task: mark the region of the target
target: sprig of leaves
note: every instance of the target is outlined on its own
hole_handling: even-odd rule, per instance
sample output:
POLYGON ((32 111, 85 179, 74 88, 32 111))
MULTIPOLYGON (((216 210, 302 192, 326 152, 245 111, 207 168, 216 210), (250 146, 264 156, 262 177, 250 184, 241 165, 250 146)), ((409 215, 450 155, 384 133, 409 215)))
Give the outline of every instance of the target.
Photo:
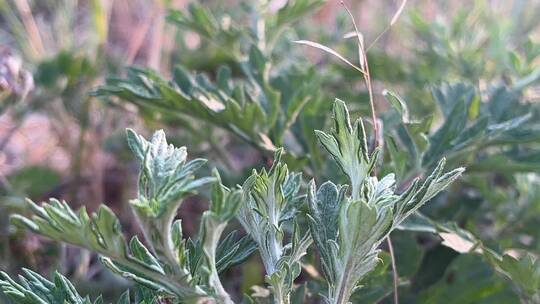
MULTIPOLYGON (((228 13, 214 14, 200 4, 192 3, 187 10, 170 12, 168 20, 186 31, 195 32, 201 37, 201 46, 194 51, 184 50, 182 58, 193 58, 174 68, 172 79, 165 79, 152 70, 137 68, 129 68, 126 78, 110 78, 91 94, 99 96, 114 96, 137 107, 142 115, 152 120, 159 120, 175 126, 181 125, 190 126, 198 121, 205 121, 210 125, 224 129, 264 152, 271 152, 285 143, 285 135, 293 138, 292 142, 302 142, 304 138, 297 138, 299 131, 289 132, 307 103, 316 99, 317 94, 312 93, 320 87, 318 74, 312 69, 303 69, 296 65, 274 63, 274 48, 278 39, 287 27, 325 2, 320 0, 297 0, 288 1, 278 8, 271 8, 269 3, 245 3, 243 12, 249 14, 244 18, 236 18, 228 13), (249 20, 249 24, 242 24, 240 20, 249 20), (207 73, 195 73, 190 70, 202 71, 207 73)), ((197 128, 191 128, 193 132, 197 132, 197 128)))
MULTIPOLYGON (((135 68, 128 69, 128 77, 124 79, 112 78, 107 80, 106 85, 100 87, 92 94, 99 95, 117 96, 134 104, 143 112, 160 113, 165 121, 180 121, 186 125, 188 117, 199 119, 226 130, 248 143, 264 151, 273 151, 277 145, 282 144, 284 134, 296 120, 299 113, 311 98, 310 91, 315 88, 315 82, 312 71, 299 83, 294 94, 289 94, 287 86, 274 86, 269 75, 270 64, 267 57, 254 45, 250 50, 248 59, 239 64, 245 79, 233 79, 231 69, 227 67, 220 68, 217 73, 217 80, 214 84, 203 74, 194 75, 181 68, 175 68, 172 81, 165 80, 152 71, 135 68)), ((280 83, 281 79, 274 80, 280 83)))
POLYGON ((214 175, 219 182, 214 184, 212 192, 212 196, 209 210, 204 212, 202 216, 201 231, 200 235, 201 241, 201 246, 205 256, 204 267, 208 272, 208 276, 204 278, 208 286, 212 287, 216 292, 219 303, 233 303, 230 297, 223 287, 218 275, 218 247, 220 238, 229 221, 235 217, 236 213, 242 202, 242 191, 238 189, 231 190, 224 186, 217 171, 214 171, 214 175))
POLYGON ((274 52, 278 41, 285 30, 292 30, 291 24, 312 12, 323 4, 325 0, 295 0, 285 2, 276 7, 277 3, 263 2, 249 2, 243 3, 241 12, 228 10, 219 14, 211 11, 201 4, 194 2, 189 4, 186 10, 170 10, 167 20, 181 28, 181 29, 199 34, 201 38, 201 46, 194 50, 183 50, 184 63, 192 68, 211 70, 224 63, 230 63, 234 64, 240 61, 245 54, 246 46, 258 45, 265 54, 269 55, 273 54, 280 55, 278 52, 274 52))
MULTIPOLYGON (((19 275, 19 283, 10 278, 6 273, 1 272, 0 287, 4 293, 12 300, 19 304, 56 304, 60 303, 65 304, 104 304, 103 298, 99 297, 92 302, 88 296, 82 297, 76 290, 72 283, 64 276, 57 272, 54 277, 54 283, 48 280, 37 273, 27 269, 23 269, 24 276, 19 275)), ((129 292, 125 292, 116 303, 119 304, 131 304, 129 292)))
POLYGON ((314 180, 310 184, 308 195, 308 215, 311 233, 320 252, 323 270, 328 283, 328 293, 325 299, 326 303, 347 303, 351 295, 361 279, 374 268, 378 261, 379 247, 385 238, 407 218, 438 193, 444 189, 464 171, 463 167, 443 174, 444 160, 441 161, 431 175, 422 184, 417 178, 407 190, 400 194, 395 193, 396 182, 392 173, 379 180, 371 175, 376 156, 368 157, 366 140, 361 121, 356 121, 354 132, 351 127, 348 112, 344 103, 338 99, 334 105, 334 129, 332 135, 318 132, 321 143, 326 148, 349 178, 351 194, 347 195, 347 186, 336 185, 331 182, 325 182, 317 192, 314 180))
MULTIPOLYGON (((167 144, 163 131, 156 132, 150 142, 128 129, 128 142, 131 148, 141 163, 141 169, 139 179, 139 198, 131 202, 155 254, 166 267, 167 273, 171 274, 174 280, 187 280, 193 284, 199 285, 220 303, 233 303, 230 297, 224 289, 220 281, 216 264, 218 260, 217 251, 221 235, 229 220, 233 218, 240 204, 241 195, 239 190, 230 190, 222 185, 218 172, 214 170, 214 177, 195 179, 193 173, 206 161, 201 159, 188 161, 185 147, 177 148, 167 144), (174 220, 182 198, 196 189, 208 183, 214 183, 210 205, 210 209, 202 215, 200 239, 197 246, 191 241, 192 246, 186 246, 186 242, 182 239, 181 222, 174 220), (193 263, 193 257, 204 257, 200 263, 193 263)), ((240 250, 241 242, 232 243, 230 258, 239 262, 250 254, 240 250)), ((250 246, 241 248, 247 251, 252 250, 250 246)))
POLYGON ((315 131, 320 142, 323 146, 330 154, 343 171, 350 179, 354 198, 358 199, 360 195, 361 184, 372 170, 377 160, 379 149, 377 149, 369 156, 367 144, 367 138, 362 120, 358 119, 351 125, 348 109, 343 101, 336 99, 333 109, 333 118, 334 128, 330 134, 317 130, 315 131))
POLYGON ((289 303, 294 280, 300 273, 301 268, 300 261, 306 250, 312 242, 309 234, 301 232, 295 221, 293 224, 294 230, 292 234, 290 243, 284 244, 285 231, 284 224, 290 221, 298 211, 298 205, 304 197, 298 194, 301 183, 301 173, 289 173, 287 166, 281 162, 282 149, 278 149, 275 154, 273 166, 267 172, 264 168, 259 172, 255 171, 243 184, 243 203, 238 214, 238 218, 244 228, 257 243, 266 272, 266 281, 271 286, 275 303, 289 303))
POLYGON ((193 173, 206 161, 199 159, 188 161, 185 147, 178 148, 168 145, 163 131, 156 132, 150 141, 128 129, 128 143, 141 165, 139 177, 139 195, 131 203, 149 245, 146 246, 134 236, 128 245, 121 231, 119 220, 109 208, 102 204, 95 214, 89 215, 84 207, 77 212, 73 211, 67 203, 52 199, 40 206, 31 201, 27 201, 34 214, 29 218, 18 215, 13 215, 13 222, 45 236, 97 252, 101 257, 103 264, 116 273, 151 289, 158 293, 184 301, 211 299, 220 303, 232 303, 230 297, 224 289, 217 274, 230 266, 243 261, 255 249, 252 242, 248 239, 235 240, 235 234, 231 234, 220 245, 219 240, 228 221, 234 217, 240 205, 242 195, 240 189, 230 190, 221 184, 219 175, 216 171, 213 177, 195 178, 193 173), (200 240, 187 242, 201 246, 186 246, 186 241, 182 237, 181 221, 173 222, 183 198, 200 187, 209 183, 214 183, 210 210, 204 213, 201 228, 200 240), (193 257, 203 257, 195 264, 193 257))
POLYGON ((186 298, 204 296, 203 292, 190 284, 186 278, 180 281, 171 281, 166 275, 163 269, 150 252, 135 236, 128 245, 121 231, 119 220, 109 208, 103 205, 99 208, 97 212, 89 215, 84 207, 75 213, 66 202, 62 202, 52 199, 40 206, 31 201, 27 201, 34 214, 30 219, 19 215, 12 215, 12 222, 16 225, 28 228, 34 232, 50 238, 78 246, 99 253, 102 257, 102 262, 109 268, 123 276, 155 290, 186 298))
POLYGON ((197 188, 216 180, 210 177, 197 179, 192 174, 206 162, 202 159, 187 161, 187 153, 185 147, 176 148, 172 145, 168 145, 163 131, 156 131, 150 142, 128 129, 127 134, 129 146, 140 163, 139 186, 139 197, 130 202, 137 216, 154 253, 167 267, 167 271, 173 273, 181 280, 189 277, 189 272, 183 264, 178 259, 172 236, 172 225, 184 197, 192 193, 197 188))
POLYGON ((523 145, 539 141, 538 133, 539 127, 536 122, 538 114, 530 103, 520 102, 522 89, 500 85, 493 85, 485 94, 485 102, 481 102, 481 98, 473 86, 465 83, 443 84, 432 89, 432 95, 445 119, 435 131, 431 133, 432 116, 418 120, 410 119, 406 103, 396 94, 387 91, 385 95, 402 117, 401 121, 386 139, 392 160, 400 175, 407 171, 409 177, 419 171, 428 170, 434 167, 440 158, 445 157, 453 164, 467 164, 471 171, 499 170, 497 163, 511 163, 511 166, 506 165, 500 170, 525 171, 534 171, 538 166, 533 149, 521 149, 520 153, 514 153, 512 147, 519 143, 523 145), (470 158, 471 152, 480 157, 470 158), (488 149, 496 146, 500 149, 488 149), (411 154, 414 157, 403 157, 411 154))
POLYGON ((517 285, 520 290, 522 299, 528 299, 532 304, 540 300, 540 260, 538 257, 534 258, 529 253, 519 259, 506 254, 499 258, 494 260, 499 272, 503 274, 515 284, 517 285))

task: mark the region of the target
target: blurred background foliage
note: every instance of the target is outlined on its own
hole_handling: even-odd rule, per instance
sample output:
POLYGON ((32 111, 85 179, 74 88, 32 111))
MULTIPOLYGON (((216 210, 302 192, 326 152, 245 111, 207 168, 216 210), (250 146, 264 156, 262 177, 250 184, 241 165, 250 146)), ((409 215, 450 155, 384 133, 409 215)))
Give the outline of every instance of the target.
MULTIPOLYGON (((88 0, 0 0, 0 268, 14 274, 26 266, 48 276, 56 269, 71 278, 82 293, 102 293, 109 299, 117 298, 128 283, 103 270, 94 255, 39 238, 9 225, 8 215, 15 211, 24 213, 23 197, 40 200, 52 195, 92 209, 104 201, 120 215, 124 228, 136 229, 125 202, 134 195, 136 165, 128 155, 123 129, 127 126, 142 130, 165 128, 172 142, 189 147, 193 157, 205 157, 222 172, 224 183, 231 186, 244 180, 251 168, 269 164, 275 148, 284 146, 289 167, 315 178, 343 178, 316 141, 313 130, 328 128, 332 99, 345 99, 354 117, 363 116, 371 130, 368 92, 358 71, 314 49, 292 43, 303 38, 327 45, 347 58, 357 58, 357 44, 343 36, 353 29, 347 14, 337 1, 301 0, 278 1, 88 0)), ((396 24, 389 26, 400 2, 363 0, 349 3, 367 47, 381 137, 384 155, 379 172, 395 172, 402 190, 416 177, 425 175, 441 157, 447 157, 448 167, 467 166, 466 175, 392 235, 396 256, 400 300, 404 303, 533 303, 540 301, 540 173, 540 2, 531 0, 493 1, 408 1, 396 24)), ((382 262, 355 296, 355 303, 391 303, 392 273, 389 254, 383 252, 382 262)), ((255 257, 226 273, 228 288, 238 296, 263 283, 261 263, 255 257)), ((297 303, 309 302, 324 285, 316 269, 316 253, 309 254, 298 284, 297 303)), ((207 203, 201 195, 190 199, 180 211, 186 235, 196 235, 199 214, 207 203)))

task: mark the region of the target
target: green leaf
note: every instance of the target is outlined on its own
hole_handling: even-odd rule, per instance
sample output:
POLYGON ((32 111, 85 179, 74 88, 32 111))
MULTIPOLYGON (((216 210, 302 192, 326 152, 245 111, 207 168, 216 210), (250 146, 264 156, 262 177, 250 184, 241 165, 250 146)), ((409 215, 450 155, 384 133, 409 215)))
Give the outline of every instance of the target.
MULTIPOLYGON (((92 302, 88 296, 84 297, 79 294, 71 282, 61 274, 56 271, 53 283, 37 273, 27 269, 22 269, 24 275, 19 275, 19 283, 11 278, 5 272, 0 272, 0 288, 4 294, 17 304, 103 304, 101 296, 92 302)), ((124 292, 116 303, 119 304, 131 304, 129 291, 124 292)), ((137 301, 135 303, 145 304, 145 302, 137 301)))
POLYGON ((58 173, 51 169, 51 168, 35 166, 28 166, 30 167, 25 167, 7 176, 7 178, 14 192, 21 194, 22 193, 29 197, 42 197, 52 190, 60 183, 61 179, 58 173))
POLYGON ((41 206, 29 201, 28 202, 34 215, 30 219, 16 214, 12 216, 12 221, 15 225, 28 228, 37 233, 55 240, 61 241, 94 251, 103 256, 102 260, 111 270, 137 282, 146 285, 150 288, 179 296, 180 298, 203 297, 204 293, 190 282, 190 277, 185 277, 177 281, 172 281, 165 274, 161 266, 156 264, 156 260, 142 244, 135 239, 131 241, 131 251, 127 245, 117 218, 108 207, 102 205, 97 212, 89 215, 83 207, 76 213, 64 202, 53 199, 41 206))
POLYGON ((377 148, 370 157, 368 154, 367 140, 363 123, 361 119, 356 120, 353 127, 350 120, 348 109, 343 101, 336 99, 333 110, 333 115, 334 127, 331 134, 316 130, 317 137, 323 146, 331 155, 343 171, 350 179, 353 192, 353 196, 355 199, 359 198, 361 185, 372 170, 377 160, 378 150, 377 148))
POLYGON ((421 292, 417 300, 418 303, 438 303, 442 302, 446 303, 461 304, 465 303, 470 304, 482 303, 486 304, 497 303, 495 304, 515 303, 519 303, 519 301, 507 285, 501 280, 496 277, 491 269, 477 257, 472 255, 460 255, 455 259, 435 285, 426 290, 421 292))
POLYGON ((413 214, 422 206, 440 192, 446 188, 464 172, 465 168, 458 168, 445 173, 443 171, 445 163, 443 158, 437 165, 430 175, 420 185, 420 181, 417 177, 411 184, 399 197, 393 204, 394 206, 394 222, 393 227, 395 228, 401 224, 405 219, 413 214))
POLYGON ((216 176, 196 179, 193 173, 207 161, 200 159, 187 161, 186 147, 177 148, 168 144, 163 131, 156 132, 150 142, 128 128, 127 132, 128 144, 140 163, 139 184, 139 196, 130 202, 145 232, 145 236, 151 245, 151 251, 165 266, 166 273, 170 273, 178 281, 191 281, 190 273, 186 266, 179 256, 178 245, 172 238, 173 230, 173 221, 184 197, 193 193, 197 188, 216 181, 216 176))
POLYGON ((20 284, 13 280, 5 273, 1 271, 0 287, 6 296, 17 303, 24 304, 55 304, 59 303, 68 304, 93 304, 88 297, 84 298, 78 294, 74 287, 65 277, 58 273, 55 273, 54 283, 46 279, 37 273, 27 269, 23 269, 24 276, 19 276, 20 284))
POLYGON ((304 16, 308 13, 313 11, 325 3, 325 0, 296 0, 292 1, 287 1, 285 5, 277 11, 276 26, 283 26, 291 23, 296 21, 300 18, 304 16))
POLYGON ((540 294, 540 259, 532 257, 529 253, 519 259, 517 259, 505 253, 501 260, 497 259, 495 260, 499 270, 502 273, 506 276, 530 297, 537 295, 537 298, 540 294))
POLYGON ((391 136, 386 136, 385 139, 386 147, 392 161, 392 166, 394 169, 398 179, 404 176, 406 172, 407 166, 407 161, 409 160, 410 154, 405 150, 401 150, 395 139, 391 136))
POLYGON ((245 236, 237 240, 237 231, 235 230, 230 233, 219 243, 216 254, 216 267, 219 273, 224 271, 233 266, 238 265, 248 259, 251 255, 257 248, 257 243, 253 241, 252 237, 245 236))
POLYGON ((203 213, 201 223, 200 242, 202 251, 204 254, 204 266, 208 271, 208 276, 204 278, 206 285, 213 289, 216 296, 217 301, 221 303, 233 303, 229 295, 223 287, 219 277, 219 272, 217 268, 217 252, 219 241, 224 230, 227 225, 228 221, 234 217, 242 201, 242 191, 239 189, 230 190, 222 184, 219 173, 214 169, 214 175, 218 183, 215 183, 212 190, 212 197, 209 210, 203 213))
POLYGON ((309 211, 308 215, 310 230, 314 241, 320 253, 322 266, 325 276, 330 282, 335 282, 337 278, 333 277, 336 273, 336 268, 335 253, 338 235, 338 219, 339 211, 345 199, 345 193, 348 187, 337 186, 331 182, 325 182, 317 191, 314 180, 309 183, 308 200, 309 211))
POLYGON ((301 183, 301 175, 297 173, 289 173, 287 166, 281 162, 282 149, 278 149, 275 154, 273 166, 267 172, 264 168, 259 172, 253 171, 252 175, 245 181, 242 187, 243 193, 243 202, 237 217, 246 231, 257 244, 266 272, 266 280, 270 285, 276 299, 287 302, 292 290, 292 283, 300 272, 300 259, 311 242, 309 234, 301 234, 297 228, 293 232, 290 243, 284 244, 285 231, 282 224, 291 220, 296 212, 298 204, 303 197, 298 194, 301 183))
MULTIPOLYGON (((264 92, 269 87, 259 87, 262 82, 254 81, 234 81, 232 85, 224 79, 219 80, 221 84, 227 83, 226 87, 218 87, 201 75, 192 75, 179 68, 174 71, 174 82, 165 80, 151 71, 131 68, 126 79, 108 79, 106 85, 98 88, 92 94, 102 96, 117 96, 133 104, 142 110, 154 113, 161 113, 162 117, 174 121, 178 120, 178 117, 188 117, 202 120, 231 132, 243 140, 258 147, 262 147, 259 137, 259 133, 266 133, 272 126, 271 117, 275 117, 275 96, 264 92)), ((246 70, 251 72, 252 66, 246 62, 246 70)))
POLYGON ((182 198, 189 194, 193 193, 195 189, 215 180, 214 178, 209 178, 195 179, 193 173, 207 161, 203 159, 196 159, 191 161, 187 161, 187 153, 185 147, 176 148, 172 145, 168 145, 163 130, 157 131, 149 142, 132 130, 128 128, 127 133, 129 146, 140 163, 141 169, 139 176, 139 197, 131 202, 138 212, 146 216, 157 217, 161 217, 166 212, 176 211, 182 198))
POLYGON ((471 103, 474 97, 474 88, 463 84, 450 85, 442 86, 433 90, 433 94, 440 106, 446 118, 444 123, 430 138, 430 142, 428 150, 424 153, 423 160, 424 164, 429 165, 441 158, 447 151, 451 150, 453 141, 465 130, 467 123, 468 115, 471 103))
POLYGON ((440 86, 432 88, 432 94, 435 100, 439 105, 445 117, 448 118, 452 116, 451 114, 460 103, 465 103, 465 109, 467 109, 474 97, 475 93, 473 85, 468 85, 464 83, 457 83, 453 84, 444 84, 440 86))
POLYGON ((408 123, 410 118, 409 117, 409 111, 407 106, 400 96, 390 91, 386 90, 384 90, 382 94, 386 99, 392 106, 401 116, 403 123, 408 123))

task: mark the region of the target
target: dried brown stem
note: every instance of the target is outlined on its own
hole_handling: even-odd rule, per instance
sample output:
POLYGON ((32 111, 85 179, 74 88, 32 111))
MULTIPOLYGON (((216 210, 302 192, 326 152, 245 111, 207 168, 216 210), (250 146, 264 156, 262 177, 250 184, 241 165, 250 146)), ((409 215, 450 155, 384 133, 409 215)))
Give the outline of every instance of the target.
POLYGON ((379 146, 379 140, 378 142, 379 134, 376 112, 373 93, 371 78, 369 68, 369 64, 367 60, 367 55, 364 48, 364 44, 352 13, 343 1, 341 1, 341 5, 345 8, 350 17, 354 27, 358 41, 358 54, 359 58, 360 66, 364 72, 362 74, 366 84, 368 90, 371 113, 373 125, 375 147, 379 146))
POLYGON ((26 31, 28 34, 30 43, 38 59, 45 55, 45 48, 39 30, 32 13, 29 3, 25 0, 18 0, 14 2, 14 3, 20 15, 26 31))
POLYGON ((393 294, 394 304, 399 304, 398 286, 399 282, 399 275, 398 275, 393 246, 390 236, 389 235, 386 239, 388 248, 389 249, 389 253, 391 257, 391 263, 393 275, 393 294))
MULTIPOLYGON (((358 46, 359 50, 358 53, 360 65, 364 72, 362 74, 368 90, 371 113, 373 123, 374 143, 375 148, 381 145, 379 141, 379 131, 375 106, 373 92, 371 77, 369 69, 369 65, 366 52, 362 38, 355 21, 354 17, 343 1, 341 3, 349 15, 352 21, 358 41, 358 46)), ((393 288, 394 304, 398 304, 398 282, 399 278, 392 243, 390 236, 389 235, 386 239, 388 246, 391 259, 393 278, 393 288)), ((393 18, 392 23, 395 22, 393 18)))

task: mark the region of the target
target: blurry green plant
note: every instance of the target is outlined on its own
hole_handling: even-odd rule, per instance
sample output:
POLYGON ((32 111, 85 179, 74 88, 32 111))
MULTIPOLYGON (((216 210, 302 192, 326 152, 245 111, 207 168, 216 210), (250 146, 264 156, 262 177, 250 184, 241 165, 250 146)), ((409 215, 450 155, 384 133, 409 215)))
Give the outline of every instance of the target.
POLYGON ((539 54, 538 45, 531 40, 531 34, 537 29, 538 3, 517 0, 492 6, 482 1, 472 1, 465 6, 456 9, 456 13, 436 19, 432 21, 425 18, 417 11, 412 11, 410 15, 410 32, 417 42, 414 50, 418 66, 414 69, 417 73, 411 81, 418 81, 427 80, 439 82, 455 78, 464 79, 476 84, 481 81, 497 79, 502 76, 512 78, 525 76, 533 71, 532 64, 539 54), (511 14, 505 13, 511 9, 511 14), (475 27, 479 30, 470 30, 475 27))
MULTIPOLYGON (((497 86, 504 84, 511 86, 526 78, 530 83, 537 82, 540 78, 540 72, 536 67, 540 53, 540 45, 533 38, 538 30, 538 4, 528 1, 517 0, 502 2, 492 5, 482 1, 471 1, 461 6, 448 5, 452 13, 438 14, 436 18, 427 18, 417 9, 412 9, 407 18, 407 24, 403 29, 404 42, 411 51, 412 60, 398 62, 397 58, 386 59, 398 64, 401 75, 394 78, 392 82, 401 83, 407 100, 414 100, 421 104, 414 110, 418 113, 427 113, 433 110, 435 103, 427 102, 430 98, 426 85, 448 82, 466 82, 474 86, 477 91, 489 91, 493 85, 497 86)), ((391 78, 384 78, 385 74, 380 72, 381 80, 390 81, 391 78)))
POLYGON ((94 86, 99 74, 98 70, 104 67, 103 47, 106 41, 106 22, 104 7, 96 4, 100 1, 91 1, 89 13, 93 16, 90 23, 75 31, 78 12, 77 1, 58 1, 58 3, 45 3, 39 6, 25 0, 21 1, 1 0, 0 5, 0 17, 5 27, 0 36, 3 42, 14 50, 3 50, 2 52, 17 53, 21 58, 16 62, 8 56, 2 56, 2 60, 11 62, 11 74, 15 63, 18 71, 23 66, 28 69, 34 80, 33 93, 28 95, 24 111, 28 113, 37 110, 45 111, 50 115, 60 115, 60 111, 50 111, 56 106, 54 102, 60 100, 67 113, 80 120, 84 120, 86 108, 85 103, 88 98, 83 98, 90 87, 94 86), (39 21, 33 14, 34 7, 37 13, 46 13, 47 18, 39 21), (81 31, 87 32, 82 36, 81 31))
POLYGON ((297 0, 288 2, 275 11, 267 4, 255 3, 243 6, 244 18, 233 18, 227 14, 216 16, 199 4, 192 3, 186 11, 171 11, 168 20, 181 28, 198 34, 202 44, 194 51, 186 50, 186 58, 197 57, 173 68, 171 80, 167 80, 150 69, 129 68, 127 78, 111 78, 92 94, 99 96, 116 96, 136 106, 142 116, 176 126, 181 126, 195 133, 202 131, 195 126, 202 121, 225 130, 269 156, 280 146, 287 147, 288 154, 302 156, 308 153, 316 155, 314 141, 304 139, 314 135, 304 136, 313 128, 305 127, 313 116, 321 115, 318 110, 325 107, 317 94, 319 82, 315 69, 289 63, 293 60, 279 50, 277 43, 280 36, 291 24, 321 5, 324 1, 314 0, 297 0), (213 65, 205 67, 193 66, 194 62, 213 65), (208 74, 195 73, 187 69, 208 71, 208 74), (248 25, 237 23, 241 19, 251 20, 248 25), (302 111, 309 102, 310 110, 302 111), (304 112, 302 119, 298 116, 304 112))
MULTIPOLYGON (((92 113, 96 105, 87 93, 106 71, 110 57, 103 56, 106 39, 107 22, 105 8, 96 1, 89 1, 88 13, 93 17, 86 23, 81 25, 77 15, 81 13, 78 1, 48 1, 44 2, 1 0, 0 5, 0 19, 3 26, 0 32, 0 39, 6 46, 2 50, 0 79, 2 90, 0 113, 8 117, 12 125, 0 140, 0 151, 4 150, 16 132, 23 126, 29 117, 37 113, 48 116, 53 130, 65 137, 65 133, 72 132, 74 128, 80 131, 77 143, 66 140, 59 141, 73 158, 69 178, 76 181, 66 183, 73 186, 81 180, 83 155, 90 151, 86 136, 93 130, 92 113), (4 101, 5 84, 11 95, 4 101)), ((11 200, 15 197, 30 196, 30 193, 25 193, 9 187, 1 187, 0 192, 2 199, 11 200)), ((34 193, 34 198, 47 193, 34 193)), ((69 189, 71 196, 76 191, 69 189)))
MULTIPOLYGON (((443 120, 436 129, 432 132, 433 116, 427 116, 419 120, 409 117, 407 105, 399 96, 387 90, 384 95, 397 111, 388 118, 386 141, 393 168, 407 171, 411 174, 432 167, 439 158, 446 157, 454 164, 467 165, 472 172, 483 172, 488 171, 498 173, 538 171, 538 164, 535 160, 535 144, 539 142, 538 107, 532 102, 523 100, 523 90, 530 85, 520 82, 513 86, 494 85, 487 93, 483 101, 473 86, 463 83, 445 84, 433 88, 432 93, 438 107, 443 115, 443 120)), ((405 179, 411 176, 399 175, 405 179)))
MULTIPOLYGON (((528 249, 536 253, 538 249, 519 241, 518 235, 529 238, 533 244, 538 238, 537 233, 530 231, 524 232, 519 225, 504 225, 505 230, 498 228, 498 221, 506 222, 516 218, 512 215, 519 213, 519 221, 527 219, 526 213, 536 210, 535 203, 527 202, 528 194, 533 195, 534 191, 524 183, 520 176, 539 171, 538 105, 524 97, 524 90, 537 81, 530 82, 527 76, 524 80, 516 80, 515 85, 492 85, 482 98, 473 85, 461 83, 445 84, 433 88, 432 94, 443 117, 436 128, 432 128, 433 115, 416 120, 410 116, 407 104, 397 95, 388 91, 383 94, 395 109, 385 120, 385 144, 388 154, 387 172, 394 171, 405 185, 415 177, 432 168, 441 157, 445 157, 451 166, 462 165, 467 166, 467 173, 461 181, 465 191, 441 198, 422 212, 438 222, 429 220, 427 225, 422 228, 425 219, 405 223, 402 229, 438 233, 444 241, 441 246, 446 246, 459 253, 478 253, 492 268, 508 277, 516 276, 514 284, 518 285, 518 294, 524 302, 533 301, 535 294, 523 291, 531 288, 521 284, 518 274, 501 271, 500 263, 519 263, 491 250, 488 246, 494 246, 499 251, 519 248, 524 250, 519 255, 526 259, 528 249), (459 237, 454 227, 449 232, 445 221, 456 222, 484 239, 489 245, 483 246, 479 240, 467 231, 467 238, 459 237), (521 192, 524 202, 518 206, 511 205, 513 192, 504 192, 504 189, 528 189, 521 192), (507 180, 510 185, 503 185, 499 180, 507 180), (497 217, 497 222, 491 223, 493 215, 497 217), (479 245, 483 250, 474 250, 479 245), (451 242, 444 237, 451 237, 451 242)), ((435 293, 450 287, 441 283, 436 287, 420 279, 431 272, 427 263, 437 263, 441 275, 463 260, 443 248, 429 250, 422 258, 422 263, 416 274, 418 285, 413 284, 408 292, 427 297, 425 301, 438 301, 426 295, 430 292, 435 293), (442 256, 444 251, 448 256, 435 262, 436 255, 442 256)), ((502 290, 495 288, 483 298, 493 297, 502 290)), ((419 213, 415 216, 425 217, 419 213)))
MULTIPOLYGON (((69 0, 53 1, 23 1, 0 0, 0 39, 2 46, 0 52, 0 113, 2 120, 8 124, 0 139, 0 153, 9 160, 14 151, 10 149, 21 129, 26 129, 28 120, 45 116, 49 123, 51 135, 58 135, 58 149, 64 149, 70 157, 68 172, 57 172, 58 168, 52 164, 24 164, 14 166, 14 170, 2 170, 2 181, 0 185, 0 209, 4 214, 0 219, 0 253, 3 270, 12 273, 24 265, 33 265, 39 273, 48 268, 70 263, 71 255, 66 259, 62 249, 43 243, 33 249, 30 243, 39 241, 29 239, 25 233, 8 226, 7 214, 14 212, 28 213, 23 197, 38 199, 54 193, 75 197, 88 183, 84 182, 89 171, 95 169, 82 166, 86 157, 92 157, 98 152, 97 145, 88 141, 96 134, 95 111, 101 109, 87 93, 99 80, 113 61, 104 51, 107 38, 107 12, 101 1, 95 0, 82 2, 69 0), (89 18, 80 18, 83 11, 88 13, 89 18), (79 134, 73 137, 65 134, 79 134)), ((42 148, 27 148, 29 155, 42 148)), ((92 177, 92 182, 97 185, 101 182, 92 177)), ((76 263, 84 266, 89 260, 76 263)), ((15 156, 15 161, 19 161, 18 150, 15 156)), ((92 192, 101 191, 98 185, 92 192)), ((104 127, 99 121, 99 129, 104 127)))

